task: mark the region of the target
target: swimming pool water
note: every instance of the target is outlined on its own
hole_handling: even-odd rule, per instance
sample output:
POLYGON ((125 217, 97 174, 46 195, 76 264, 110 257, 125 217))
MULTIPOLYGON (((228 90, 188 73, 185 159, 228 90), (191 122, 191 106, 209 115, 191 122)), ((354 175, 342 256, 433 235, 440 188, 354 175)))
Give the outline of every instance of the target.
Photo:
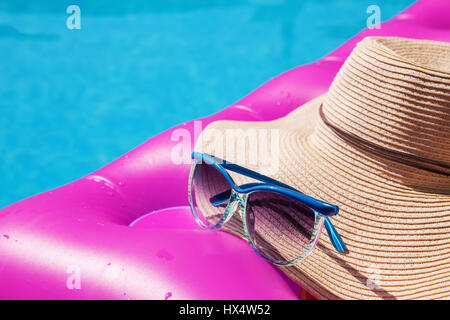
POLYGON ((380 5, 382 20, 388 19, 411 4, 412 0, 381 1, 349 0, 155 0, 91 1, 32 0, 0 1, 0 207, 66 183, 87 174, 108 163, 152 136, 179 123, 214 113, 234 102, 274 76, 290 68, 316 60, 326 54, 365 27, 367 17, 366 8, 373 4, 380 5), (73 3, 81 8, 81 30, 69 30, 66 26, 66 8, 73 3))

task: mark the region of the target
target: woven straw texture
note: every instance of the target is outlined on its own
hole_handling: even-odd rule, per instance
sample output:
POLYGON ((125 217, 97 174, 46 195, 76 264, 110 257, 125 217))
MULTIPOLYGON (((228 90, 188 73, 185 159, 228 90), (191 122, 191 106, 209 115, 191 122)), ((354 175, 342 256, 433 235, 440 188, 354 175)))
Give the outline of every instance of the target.
MULTIPOLYGON (((197 151, 213 154, 275 178, 309 195, 335 204, 340 207, 339 215, 331 218, 349 251, 343 255, 335 251, 326 233, 322 233, 316 249, 299 265, 280 268, 313 295, 322 299, 450 299, 450 44, 430 41, 395 38, 367 37, 357 45, 336 76, 328 93, 307 103, 283 118, 268 122, 249 122, 221 121, 210 124, 203 132, 196 146, 197 151), (429 170, 397 161, 358 146, 337 135, 320 115, 320 108, 328 122, 342 131, 381 148, 412 157, 421 166, 420 158, 429 170), (246 136, 235 132, 254 130, 276 130, 279 140, 258 141, 256 148, 268 152, 267 157, 260 154, 256 162, 252 160, 249 150, 255 150, 255 142, 249 142, 246 136), (278 159, 276 170, 268 170, 266 158, 278 159), (226 138, 232 133, 240 138, 234 140, 226 138)), ((223 227, 228 231, 243 236, 241 223, 236 216, 223 227)), ((249 183, 249 178, 231 174, 237 184, 249 183)))

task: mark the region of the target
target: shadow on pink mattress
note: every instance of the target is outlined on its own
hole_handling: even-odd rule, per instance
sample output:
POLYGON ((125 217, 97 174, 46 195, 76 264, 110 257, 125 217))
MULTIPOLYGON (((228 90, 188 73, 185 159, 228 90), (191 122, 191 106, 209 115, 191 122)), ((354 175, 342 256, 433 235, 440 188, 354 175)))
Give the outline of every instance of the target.
MULTIPOLYGON (((189 164, 174 165, 171 159, 172 150, 179 142, 177 133, 186 133, 192 138, 189 144, 194 145, 194 122, 188 122, 160 134, 98 171, 70 184, 11 205, 0 212, 0 298, 7 299, 37 298, 42 299, 299 299, 301 289, 275 267, 259 258, 247 243, 229 234, 199 230, 187 206, 187 188, 189 164), (169 186, 170 192, 160 190, 160 185, 169 186)), ((327 56, 314 63, 293 69, 271 80, 237 103, 214 115, 201 120, 203 128, 212 121, 226 119, 257 121, 274 119, 283 116, 301 104, 325 92, 346 57, 358 41, 367 35, 385 35, 450 41, 450 0, 422 0, 376 30, 365 30, 327 56)))

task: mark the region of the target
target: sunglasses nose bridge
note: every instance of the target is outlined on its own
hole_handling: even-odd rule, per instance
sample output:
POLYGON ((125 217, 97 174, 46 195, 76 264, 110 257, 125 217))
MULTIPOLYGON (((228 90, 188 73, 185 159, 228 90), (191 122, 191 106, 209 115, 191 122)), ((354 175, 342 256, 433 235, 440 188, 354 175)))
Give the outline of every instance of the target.
MULTIPOLYGON (((233 190, 232 191, 227 209, 227 211, 228 211, 226 220, 223 222, 225 223, 235 214, 237 210, 239 210, 241 203, 243 203, 244 199, 240 194, 233 190)), ((241 218, 243 214, 241 209, 240 210, 241 218)))
POLYGON ((245 210, 248 196, 248 194, 240 194, 239 197, 239 202, 241 205, 240 216, 242 221, 244 221, 245 210))

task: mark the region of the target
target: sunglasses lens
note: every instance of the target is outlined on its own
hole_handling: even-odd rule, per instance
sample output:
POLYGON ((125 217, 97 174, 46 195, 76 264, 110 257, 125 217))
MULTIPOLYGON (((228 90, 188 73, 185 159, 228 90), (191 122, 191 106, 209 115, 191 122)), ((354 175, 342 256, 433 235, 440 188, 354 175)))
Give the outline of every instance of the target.
POLYGON ((225 212, 230 196, 231 187, 228 181, 222 173, 217 170, 214 166, 204 163, 200 163, 196 165, 191 188, 191 206, 194 214, 204 227, 209 228, 213 228, 219 223, 225 212))
POLYGON ((261 254, 273 262, 281 264, 285 264, 298 258, 304 253, 312 238, 315 222, 315 212, 301 203, 279 193, 262 191, 250 194, 247 203, 247 214, 246 221, 249 234, 254 245, 261 254))

